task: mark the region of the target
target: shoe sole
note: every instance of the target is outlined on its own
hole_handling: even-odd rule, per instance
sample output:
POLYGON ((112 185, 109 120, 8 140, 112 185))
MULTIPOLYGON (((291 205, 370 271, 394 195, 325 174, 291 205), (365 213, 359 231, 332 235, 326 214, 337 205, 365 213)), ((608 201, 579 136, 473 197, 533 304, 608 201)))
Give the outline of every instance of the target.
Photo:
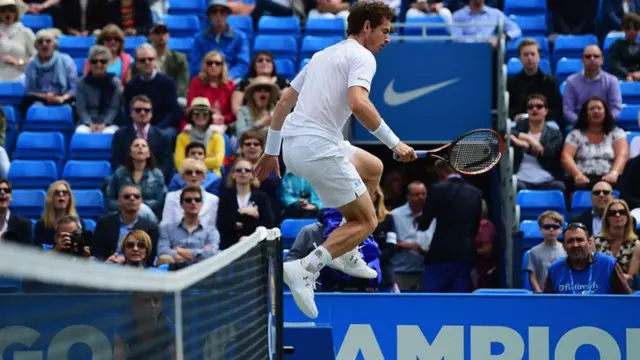
POLYGON ((286 271, 283 271, 283 279, 285 283, 289 288, 293 297, 294 301, 298 307, 300 311, 308 317, 312 319, 313 319, 317 318, 317 314, 314 316, 304 311, 303 309, 306 308, 305 302, 303 300, 303 296, 299 295, 296 291, 294 291, 292 286, 291 285, 292 281, 291 280, 288 276, 286 271))
POLYGON ((343 266, 343 263, 338 261, 332 261, 327 265, 333 269, 340 271, 350 276, 359 278, 368 279, 374 279, 378 277, 378 273, 375 270, 371 269, 375 274, 370 277, 365 274, 359 273, 361 272, 355 273, 351 273, 348 271, 346 271, 347 267, 343 266))

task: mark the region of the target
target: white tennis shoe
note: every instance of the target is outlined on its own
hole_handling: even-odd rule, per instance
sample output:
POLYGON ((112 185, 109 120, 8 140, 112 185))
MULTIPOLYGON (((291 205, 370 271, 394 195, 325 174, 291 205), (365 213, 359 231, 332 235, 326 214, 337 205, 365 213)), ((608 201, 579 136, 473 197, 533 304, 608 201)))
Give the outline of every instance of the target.
POLYGON ((301 259, 291 261, 283 263, 283 277, 284 281, 290 289, 296 304, 303 313, 309 318, 314 319, 318 316, 318 310, 315 303, 314 298, 315 282, 319 275, 319 272, 313 273, 304 268, 301 263, 301 259))
POLYGON ((357 247, 352 250, 332 260, 327 265, 332 268, 354 277, 368 279, 373 279, 377 278, 378 274, 376 270, 372 269, 366 264, 358 247, 357 247))

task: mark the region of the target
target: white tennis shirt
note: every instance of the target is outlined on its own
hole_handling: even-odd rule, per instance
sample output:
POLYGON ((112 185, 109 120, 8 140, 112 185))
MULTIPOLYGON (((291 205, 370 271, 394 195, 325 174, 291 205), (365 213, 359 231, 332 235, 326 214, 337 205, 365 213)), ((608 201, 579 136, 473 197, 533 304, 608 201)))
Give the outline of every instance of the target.
POLYGON ((376 60, 372 53, 353 39, 348 39, 329 47, 313 55, 309 62, 290 84, 299 94, 298 100, 293 112, 288 115, 281 131, 283 137, 306 135, 316 135, 337 143, 343 141, 342 129, 352 113, 349 107, 348 98, 348 88, 355 86, 360 86, 370 91, 371 82, 376 71, 376 60))

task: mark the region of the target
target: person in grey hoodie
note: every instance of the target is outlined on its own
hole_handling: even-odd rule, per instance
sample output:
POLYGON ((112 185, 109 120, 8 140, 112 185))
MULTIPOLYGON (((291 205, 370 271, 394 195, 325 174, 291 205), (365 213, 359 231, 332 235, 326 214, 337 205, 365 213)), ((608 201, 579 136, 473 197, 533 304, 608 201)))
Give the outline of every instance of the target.
POLYGON ((88 59, 90 70, 84 78, 79 82, 76 92, 76 108, 79 120, 79 125, 75 131, 79 133, 115 133, 118 129, 114 122, 120 111, 121 98, 122 92, 120 80, 112 74, 106 72, 109 63, 111 59, 111 53, 109 49, 101 45, 95 45, 89 51, 88 59))

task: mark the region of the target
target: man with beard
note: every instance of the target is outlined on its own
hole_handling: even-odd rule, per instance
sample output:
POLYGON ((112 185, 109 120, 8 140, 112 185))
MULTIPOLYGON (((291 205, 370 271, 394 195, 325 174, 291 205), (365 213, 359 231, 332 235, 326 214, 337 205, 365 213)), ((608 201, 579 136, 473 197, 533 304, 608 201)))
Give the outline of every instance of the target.
POLYGON ((630 294, 632 291, 624 278, 624 273, 614 257, 601 253, 591 251, 592 246, 588 231, 582 223, 570 223, 564 231, 564 248, 568 255, 551 265, 545 287, 545 293, 572 294, 630 294))

